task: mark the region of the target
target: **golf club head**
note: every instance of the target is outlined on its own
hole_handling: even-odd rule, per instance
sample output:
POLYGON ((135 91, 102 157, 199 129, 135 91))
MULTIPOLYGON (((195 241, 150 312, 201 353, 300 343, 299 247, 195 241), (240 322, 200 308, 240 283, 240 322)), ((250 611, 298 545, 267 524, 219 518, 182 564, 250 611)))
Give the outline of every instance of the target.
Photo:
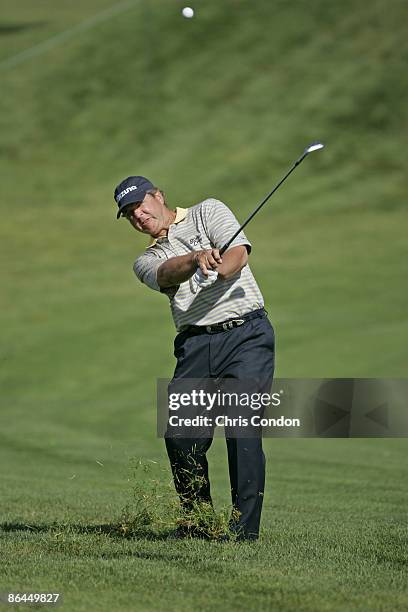
POLYGON ((304 150, 304 154, 308 154, 311 152, 322 149, 324 146, 324 144, 318 141, 314 142, 313 142, 304 150))

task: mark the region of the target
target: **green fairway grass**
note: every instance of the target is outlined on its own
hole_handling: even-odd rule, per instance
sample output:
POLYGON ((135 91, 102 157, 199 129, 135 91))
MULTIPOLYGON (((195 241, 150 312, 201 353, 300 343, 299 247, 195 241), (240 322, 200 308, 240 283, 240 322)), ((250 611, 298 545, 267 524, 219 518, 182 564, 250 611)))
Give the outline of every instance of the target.
MULTIPOLYGON (((62 593, 68 610, 165 610, 215 609, 344 610, 405 610, 407 604, 406 581, 407 548, 405 466, 406 441, 388 440, 277 440, 266 444, 269 471, 262 538, 258 544, 213 543, 195 540, 175 542, 155 537, 128 538, 108 531, 116 525, 132 484, 125 481, 125 445, 115 442, 112 449, 101 437, 98 445, 87 433, 78 434, 77 445, 62 435, 59 450, 40 452, 33 444, 29 445, 29 464, 21 456, 2 485, 2 498, 7 499, 1 533, 2 549, 7 552, 7 565, 3 567, 2 587, 12 590, 49 591, 62 593), (103 466, 95 463, 98 456, 103 466)), ((225 469, 213 469, 219 508, 227 487, 225 469)), ((210 455, 212 464, 223 464, 222 440, 216 440, 210 455)), ((160 491, 166 495, 168 488, 164 474, 160 491)), ((18 451, 9 449, 6 458, 18 457, 18 451)), ((144 457, 160 457, 152 451, 143 453, 144 457)))
MULTIPOLYGON (((164 539, 172 520, 165 516, 162 528, 150 524, 139 535, 120 532, 125 507, 136 517, 140 474, 130 469, 135 460, 157 467, 143 476, 150 506, 176 503, 162 440, 156 439, 156 379, 172 377, 174 332, 167 299, 139 284, 131 266, 148 241, 115 216, 114 185, 130 174, 143 174, 164 189, 171 207, 192 205, 211 195, 226 202, 242 222, 313 140, 322 139, 327 148, 308 157, 246 229, 253 246, 249 262, 261 288, 277 340, 276 374, 281 377, 406 377, 408 360, 407 274, 407 179, 405 158, 407 114, 408 5, 404 0, 284 1, 208 0, 194 6, 197 17, 187 21, 180 16, 182 4, 168 0, 55 2, 1 1, 0 27, 1 298, 0 519, 0 591, 61 591, 65 610, 164 610, 395 611, 407 609, 407 444, 405 439, 301 440, 265 440, 268 469, 261 539, 256 545, 164 539)), ((215 439, 209 458, 215 505, 219 511, 229 504, 227 461, 223 440, 215 439)))

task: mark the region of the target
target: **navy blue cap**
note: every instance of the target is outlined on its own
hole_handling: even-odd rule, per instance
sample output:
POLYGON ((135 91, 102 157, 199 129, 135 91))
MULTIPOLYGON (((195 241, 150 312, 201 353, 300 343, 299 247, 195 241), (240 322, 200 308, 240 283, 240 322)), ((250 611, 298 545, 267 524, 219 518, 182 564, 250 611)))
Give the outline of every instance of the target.
POLYGON ((119 208, 117 215, 117 219, 121 216, 121 212, 127 205, 143 201, 146 194, 149 190, 156 189, 154 185, 146 178, 141 176, 131 176, 123 180, 116 188, 114 192, 114 198, 119 208))

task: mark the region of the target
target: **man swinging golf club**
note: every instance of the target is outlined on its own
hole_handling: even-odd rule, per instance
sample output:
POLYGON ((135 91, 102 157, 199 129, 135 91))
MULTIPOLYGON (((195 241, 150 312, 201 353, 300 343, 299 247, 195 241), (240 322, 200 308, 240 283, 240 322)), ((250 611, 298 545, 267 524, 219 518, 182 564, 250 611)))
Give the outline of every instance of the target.
MULTIPOLYGON (((137 231, 150 235, 152 240, 146 251, 135 260, 134 269, 136 276, 149 287, 168 296, 177 333, 174 344, 174 352, 177 362, 171 386, 182 379, 251 380, 256 386, 250 391, 270 391, 274 368, 274 332, 264 309, 264 300, 248 264, 248 257, 252 247, 230 209, 219 200, 210 198, 187 209, 182 208, 170 209, 167 205, 164 193, 143 176, 132 176, 123 180, 115 189, 114 197, 118 207, 117 218, 124 216, 137 231)), ((265 482, 265 462, 261 436, 243 437, 226 435, 233 512, 230 526, 238 540, 254 540, 258 539, 265 482)), ((187 510, 200 502, 212 504, 206 454, 212 442, 212 433, 197 433, 197 437, 182 437, 169 434, 169 428, 165 440, 176 489, 182 504, 187 510)), ((190 526, 179 530, 180 536, 197 534, 190 526)), ((281 181, 256 210, 260 208, 283 181, 281 181)), ((306 151, 283 180, 306 155, 306 151)))

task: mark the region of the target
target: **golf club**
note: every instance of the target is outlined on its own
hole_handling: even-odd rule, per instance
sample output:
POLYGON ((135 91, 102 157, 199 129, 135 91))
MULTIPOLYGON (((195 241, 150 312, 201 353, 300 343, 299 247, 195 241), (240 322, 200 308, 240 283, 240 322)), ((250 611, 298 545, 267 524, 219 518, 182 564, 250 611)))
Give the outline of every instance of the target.
POLYGON ((221 256, 228 248, 233 241, 238 235, 246 226, 273 194, 281 185, 288 177, 293 171, 303 160, 308 154, 312 152, 323 148, 325 146, 320 142, 313 142, 306 148, 301 156, 297 160, 291 168, 287 173, 257 207, 246 220, 242 225, 234 234, 230 239, 219 251, 221 256))

